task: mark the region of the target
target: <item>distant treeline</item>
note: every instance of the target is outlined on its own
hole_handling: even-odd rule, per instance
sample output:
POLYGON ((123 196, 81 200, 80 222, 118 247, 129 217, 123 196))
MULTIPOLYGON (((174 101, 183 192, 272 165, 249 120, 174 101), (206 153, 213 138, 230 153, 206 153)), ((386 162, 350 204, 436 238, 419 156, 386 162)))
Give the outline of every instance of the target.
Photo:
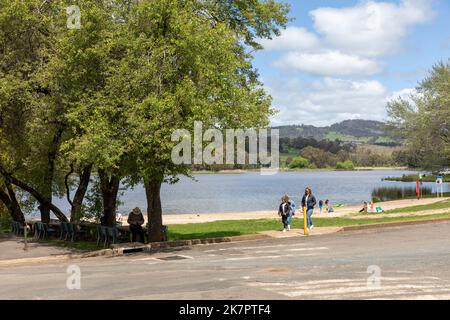
POLYGON ((312 147, 320 149, 331 153, 336 154, 340 151, 351 152, 355 150, 356 146, 353 144, 344 144, 338 140, 334 141, 327 140, 323 139, 321 140, 317 140, 313 138, 306 138, 299 137, 295 138, 280 138, 280 153, 288 153, 292 149, 296 149, 300 150, 308 147, 312 147))
POLYGON ((364 145, 353 143, 345 143, 337 140, 333 141, 324 139, 318 140, 311 138, 306 138, 299 137, 295 138, 280 138, 280 153, 286 155, 281 165, 292 168, 327 168, 350 169, 355 166, 368 167, 403 165, 397 162, 397 158, 392 156, 396 152, 394 148, 369 145, 364 145))

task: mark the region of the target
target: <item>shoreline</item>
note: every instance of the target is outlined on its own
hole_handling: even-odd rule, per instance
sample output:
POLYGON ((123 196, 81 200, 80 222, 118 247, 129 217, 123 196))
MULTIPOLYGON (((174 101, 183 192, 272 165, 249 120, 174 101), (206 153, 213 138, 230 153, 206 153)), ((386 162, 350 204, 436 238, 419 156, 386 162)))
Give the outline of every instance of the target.
MULTIPOLYGON (((310 168, 302 169, 290 169, 286 167, 278 168, 278 172, 314 172, 333 171, 342 172, 349 171, 347 172, 358 171, 388 171, 392 170, 401 171, 415 171, 419 172, 419 171, 411 169, 407 167, 355 167, 354 170, 347 170, 331 168, 309 169, 310 168)), ((269 169, 264 168, 259 169, 234 169, 226 170, 210 171, 206 170, 192 171, 192 174, 237 174, 254 173, 258 173, 262 170, 265 171, 269 169)))
MULTIPOLYGON (((232 220, 244 220, 267 219, 277 219, 279 218, 275 209, 273 210, 257 211, 249 212, 219 213, 179 214, 163 215, 163 223, 167 225, 198 223, 232 220)), ((450 198, 424 198, 420 200, 414 199, 406 199, 398 200, 376 203, 376 206, 381 206, 385 211, 390 210, 403 208, 418 205, 425 205, 447 200, 450 198)), ((335 212, 330 214, 323 211, 321 215, 317 207, 314 212, 314 217, 328 218, 341 217, 350 215, 358 212, 362 208, 362 204, 358 205, 351 205, 342 207, 334 208, 335 212)), ((297 209, 296 217, 303 216, 297 209)), ((148 220, 146 216, 144 220, 148 220)))

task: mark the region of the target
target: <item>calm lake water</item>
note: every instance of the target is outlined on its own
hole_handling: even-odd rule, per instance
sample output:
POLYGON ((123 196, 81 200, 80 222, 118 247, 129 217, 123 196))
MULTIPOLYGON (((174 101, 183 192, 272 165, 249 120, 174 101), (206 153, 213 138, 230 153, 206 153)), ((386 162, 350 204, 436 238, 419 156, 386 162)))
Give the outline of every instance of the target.
MULTIPOLYGON (((285 193, 289 193, 296 203, 300 202, 300 196, 306 186, 311 186, 317 199, 329 199, 334 204, 356 204, 370 200, 372 191, 376 187, 386 186, 415 187, 415 183, 410 183, 382 181, 383 178, 416 172, 408 171, 385 170, 377 171, 354 171, 350 172, 334 171, 284 172, 269 176, 263 176, 258 173, 216 174, 199 174, 194 176, 197 181, 184 177, 175 185, 162 185, 162 200, 164 214, 195 213, 239 212, 246 212, 264 210, 277 210, 280 198, 285 193)), ((143 186, 138 186, 133 189, 126 190, 121 197, 123 204, 118 210, 123 213, 127 213, 133 208, 138 206, 145 210, 146 202, 143 186)), ((55 199, 55 203, 65 212, 69 212, 69 207, 67 201, 63 199, 55 199)), ((435 191, 435 183, 424 183, 425 186, 429 186, 435 191)), ((444 184, 444 192, 450 191, 450 184, 444 184)))

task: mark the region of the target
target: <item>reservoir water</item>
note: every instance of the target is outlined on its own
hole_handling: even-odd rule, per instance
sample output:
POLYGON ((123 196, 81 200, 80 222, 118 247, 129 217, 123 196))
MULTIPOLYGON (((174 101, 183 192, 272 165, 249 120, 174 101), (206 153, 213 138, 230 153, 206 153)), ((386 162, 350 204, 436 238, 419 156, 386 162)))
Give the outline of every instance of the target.
MULTIPOLYGON (((386 186, 399 187, 415 187, 415 183, 383 181, 387 176, 401 176, 402 174, 415 173, 411 171, 385 170, 375 170, 371 171, 319 171, 281 172, 274 175, 262 175, 258 172, 215 174, 198 174, 194 175, 195 180, 183 176, 179 183, 172 185, 164 184, 162 188, 162 202, 164 214, 206 213, 229 212, 245 212, 265 210, 277 210, 280 198, 286 192, 298 203, 305 187, 311 186, 317 199, 329 200, 334 204, 358 204, 364 201, 370 201, 372 190, 377 187, 386 186)), ((120 198, 123 203, 118 212, 127 213, 133 208, 137 206, 145 210, 146 206, 145 192, 141 184, 132 189, 125 190, 120 198)), ((65 212, 69 212, 69 205, 65 199, 55 199, 55 203, 65 212)), ((435 191, 435 183, 424 183, 425 186, 431 187, 435 191)), ((450 184, 444 184, 444 192, 450 191, 450 184)))

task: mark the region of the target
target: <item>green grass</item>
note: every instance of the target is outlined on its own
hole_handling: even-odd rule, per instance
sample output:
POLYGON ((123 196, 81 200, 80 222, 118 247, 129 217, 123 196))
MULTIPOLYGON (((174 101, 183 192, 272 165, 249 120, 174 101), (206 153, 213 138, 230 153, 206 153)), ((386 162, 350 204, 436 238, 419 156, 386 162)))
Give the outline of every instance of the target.
POLYGON ((385 213, 411 213, 423 211, 433 210, 446 209, 450 209, 450 200, 444 200, 446 201, 437 202, 432 204, 422 205, 413 206, 404 208, 400 208, 386 211, 385 213))
POLYGON ((357 137, 349 135, 346 135, 332 131, 325 135, 325 138, 331 141, 339 140, 345 142, 359 142, 368 143, 371 138, 369 137, 357 137))
MULTIPOLYGON (((262 231, 281 230, 282 226, 280 219, 260 219, 256 220, 224 221, 178 225, 169 225, 169 240, 177 240, 200 239, 218 237, 224 237, 255 234, 262 231)), ((388 217, 376 219, 372 218, 362 219, 355 219, 339 217, 329 218, 313 218, 313 222, 316 227, 341 227, 348 226, 390 222, 424 220, 434 218, 450 218, 450 211, 449 213, 424 216, 394 217, 388 217)), ((293 228, 303 228, 303 220, 298 218, 294 218, 291 224, 293 228)))

